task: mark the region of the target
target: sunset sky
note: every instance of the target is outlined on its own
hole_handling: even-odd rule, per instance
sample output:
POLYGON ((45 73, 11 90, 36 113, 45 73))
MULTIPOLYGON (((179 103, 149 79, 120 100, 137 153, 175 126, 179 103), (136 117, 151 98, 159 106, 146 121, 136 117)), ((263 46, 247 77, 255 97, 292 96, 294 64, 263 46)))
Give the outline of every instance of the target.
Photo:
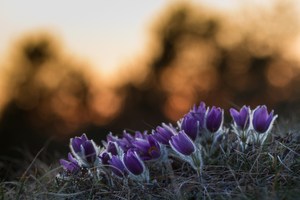
MULTIPOLYGON (((4 59, 11 44, 21 37, 24 34, 39 30, 54 32, 62 42, 67 51, 80 57, 87 60, 90 64, 107 72, 111 72, 118 66, 127 60, 143 51, 147 38, 147 31, 153 19, 166 5, 171 3, 171 1, 152 0, 148 1, 133 0, 127 1, 74 1, 68 0, 62 1, 54 0, 50 1, 30 0, 25 1, 9 0, 1 0, 0 3, 0 60, 4 59)), ((212 5, 222 8, 231 8, 235 1, 225 0, 214 0, 212 5)), ((207 0, 202 2, 212 2, 207 0)))
MULTIPOLYGON (((41 30, 50 32, 57 36, 63 44, 63 48, 68 52, 82 59, 87 61, 90 65, 107 73, 111 73, 129 59, 133 59, 137 55, 141 54, 145 49, 149 35, 149 28, 155 17, 162 12, 163 8, 174 1, 153 0, 149 1, 132 0, 128 1, 76 1, 66 0, 62 1, 54 0, 50 1, 30 0, 25 1, 9 0, 0 0, 0 7, 0 66, 7 56, 11 45, 24 34, 41 30)), ((204 0, 200 1, 195 1, 225 10, 234 8, 238 4, 236 0, 204 0)))

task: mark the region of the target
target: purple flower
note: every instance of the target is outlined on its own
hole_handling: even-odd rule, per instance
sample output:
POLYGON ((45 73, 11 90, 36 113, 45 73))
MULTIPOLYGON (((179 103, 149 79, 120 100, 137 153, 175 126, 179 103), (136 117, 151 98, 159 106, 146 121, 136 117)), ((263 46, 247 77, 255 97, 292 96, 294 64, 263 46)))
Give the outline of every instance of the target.
POLYGON ((205 103, 203 102, 201 102, 199 107, 195 107, 197 106, 195 104, 193 108, 189 113, 186 114, 182 120, 181 125, 181 129, 184 130, 187 135, 193 140, 195 140, 197 137, 201 129, 203 129, 204 125, 205 114, 206 112, 205 103))
POLYGON ((135 141, 134 140, 135 138, 129 133, 127 133, 124 129, 123 134, 123 138, 127 140, 129 142, 135 141))
POLYGON ((133 147, 133 145, 132 144, 135 139, 134 137, 125 131, 123 133, 123 137, 118 139, 117 142, 117 143, 121 149, 125 152, 129 149, 133 147))
POLYGON ((172 136, 170 141, 169 142, 170 145, 173 150, 177 152, 186 156, 188 156, 195 152, 196 147, 195 146, 193 142, 183 130, 176 135, 172 136))
POLYGON ((89 139, 87 138, 86 134, 82 134, 82 136, 80 137, 71 138, 70 140, 70 144, 71 150, 75 153, 77 153, 81 151, 81 145, 89 139))
POLYGON ((111 167, 112 172, 116 175, 120 177, 123 177, 125 173, 126 175, 126 170, 124 165, 120 158, 117 156, 113 155, 111 159, 107 162, 111 165, 110 169, 111 167))
POLYGON ((144 139, 148 136, 147 131, 144 131, 143 133, 139 131, 136 131, 134 137, 135 139, 138 138, 144 139))
POLYGON ((118 149, 117 144, 118 143, 114 142, 109 141, 107 145, 106 150, 108 152, 112 154, 110 155, 118 155, 118 149))
POLYGON ((230 109, 230 113, 234 121, 236 127, 237 127, 243 130, 247 129, 249 127, 250 115, 250 107, 244 106, 240 109, 239 113, 236 109, 232 108, 230 109))
POLYGON ((93 164, 96 160, 97 156, 97 152, 96 148, 92 142, 92 141, 89 140, 85 142, 81 145, 81 151, 82 151, 86 161, 90 164, 93 164))
POLYGON ((268 113, 267 108, 264 104, 263 106, 259 106, 254 110, 252 122, 253 127, 256 132, 260 133, 264 133, 268 131, 271 126, 272 122, 276 119, 277 115, 275 116, 273 115, 274 111, 272 110, 270 114, 268 113))
POLYGON ((152 135, 151 135, 146 138, 148 139, 143 139, 137 138, 133 143, 133 145, 138 153, 142 159, 143 160, 147 160, 158 159, 161 155, 161 151, 159 143, 156 141, 152 135))
POLYGON ((110 163, 108 162, 111 158, 109 153, 107 151, 103 151, 99 156, 100 159, 102 164, 107 165, 110 163))
POLYGON ((106 137, 107 142, 111 141, 114 142, 118 141, 118 137, 111 134, 113 133, 111 131, 106 137))
POLYGON ((68 153, 68 160, 62 159, 60 159, 60 163, 65 170, 73 174, 77 173, 80 169, 80 167, 77 161, 72 155, 71 153, 68 153))
MULTIPOLYGON (((108 144, 110 142, 116 142, 119 148, 116 149, 122 149, 125 153, 128 149, 133 148, 133 147, 132 143, 138 138, 144 139, 148 137, 147 131, 142 132, 138 131, 135 132, 134 136, 128 133, 124 130, 121 138, 114 136, 110 133, 107 137, 108 144)), ((105 141, 104 144, 106 146, 108 145, 105 141)))
POLYGON ((159 142, 162 144, 167 145, 169 145, 169 140, 170 140, 172 136, 173 136, 178 132, 171 126, 167 125, 163 123, 162 126, 158 126, 155 131, 152 132, 153 137, 159 142))
POLYGON ((70 143, 70 148, 72 153, 75 157, 81 164, 85 166, 89 166, 94 165, 98 159, 99 150, 95 143, 91 140, 88 140, 88 139, 84 133, 81 137, 79 137, 71 138, 70 143))
POLYGON ((209 110, 208 111, 206 117, 206 126, 207 130, 208 130, 212 133, 214 133, 218 131, 221 127, 223 120, 223 110, 221 108, 217 108, 214 106, 209 110))
POLYGON ((143 162, 140 158, 136 152, 131 149, 130 149, 124 154, 123 158, 123 162, 128 171, 130 172, 134 175, 140 175, 145 171, 145 167, 143 162))

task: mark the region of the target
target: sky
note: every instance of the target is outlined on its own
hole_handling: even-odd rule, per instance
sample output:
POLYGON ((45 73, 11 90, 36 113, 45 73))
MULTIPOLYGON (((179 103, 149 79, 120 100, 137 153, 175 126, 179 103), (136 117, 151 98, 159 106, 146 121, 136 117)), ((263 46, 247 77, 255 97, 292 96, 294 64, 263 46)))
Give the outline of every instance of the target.
MULTIPOLYGON (((81 1, 77 0, 53 0, 49 1, 41 0, 28 0, 24 1, 14 0, 0 0, 0 63, 6 59, 10 46, 19 39, 24 34, 40 30, 53 32, 62 42, 64 49, 68 52, 85 60, 94 67, 108 73, 113 73, 118 67, 128 60, 139 54, 144 50, 147 43, 148 31, 150 25, 157 14, 162 12, 163 8, 175 1, 153 0, 146 1, 136 0, 129 0, 125 1, 113 0, 106 1, 100 0, 81 1)), ((204 0, 195 2, 199 2, 223 9, 231 9, 237 4, 238 0, 204 0)))
MULTIPOLYGON (((113 73, 118 67, 142 53, 146 50, 147 40, 149 36, 149 28, 155 17, 169 4, 174 3, 174 0, 151 0, 147 1, 135 0, 108 0, 92 0, 88 1, 70 0, 53 0, 49 1, 37 0, 28 0, 24 1, 14 0, 0 0, 0 68, 10 51, 10 46, 19 39, 22 38, 22 34, 37 31, 48 31, 57 36, 66 52, 88 62, 93 67, 107 73, 113 73)), ((213 7, 222 10, 228 10, 235 9, 242 2, 247 2, 247 0, 242 1, 236 0, 190 0, 192 1, 213 7)), ((252 0, 251 3, 257 3, 262 1, 256 0, 252 0)), ((264 3, 272 1, 267 0, 264 3)))

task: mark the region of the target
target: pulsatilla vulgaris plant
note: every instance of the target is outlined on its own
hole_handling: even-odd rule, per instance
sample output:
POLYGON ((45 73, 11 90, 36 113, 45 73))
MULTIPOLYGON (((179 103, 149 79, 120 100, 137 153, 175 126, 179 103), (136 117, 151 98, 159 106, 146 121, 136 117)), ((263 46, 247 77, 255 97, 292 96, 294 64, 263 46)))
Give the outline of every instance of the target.
POLYGON ((99 147, 95 144, 93 140, 89 140, 85 134, 84 133, 81 137, 77 137, 73 138, 70 139, 70 148, 72 153, 76 159, 80 166, 87 167, 93 167, 98 165, 98 159, 99 151, 99 147))
POLYGON ((199 107, 195 106, 178 122, 179 129, 184 130, 187 135, 192 139, 197 146, 202 149, 201 151, 205 160, 210 159, 208 160, 217 159, 220 148, 224 148, 227 130, 223 125, 224 119, 224 113, 223 109, 214 106, 211 108, 206 108, 205 102, 201 102, 199 107))
POLYGON ((199 106, 194 106, 183 118, 178 121, 177 126, 163 123, 159 126, 149 132, 136 132, 132 135, 125 131, 120 137, 109 133, 104 141, 102 141, 102 147, 98 146, 93 140, 89 140, 85 134, 81 136, 70 139, 70 145, 71 153, 68 154, 68 160, 61 159, 60 162, 64 171, 58 177, 62 179, 76 175, 83 171, 87 172, 92 176, 96 174, 95 178, 100 181, 106 179, 106 182, 111 183, 111 179, 116 178, 116 180, 125 179, 140 183, 153 181, 155 175, 151 171, 153 166, 160 166, 169 165, 167 168, 170 169, 170 164, 175 159, 188 163, 198 176, 202 175, 203 166, 211 164, 220 156, 233 150, 237 150, 246 151, 250 145, 263 146, 268 136, 277 117, 272 110, 269 114, 266 106, 258 106, 253 110, 248 106, 243 106, 239 111, 231 107, 230 114, 232 118, 232 122, 227 128, 224 124, 224 110, 218 107, 206 107, 205 103, 201 102, 199 106), (232 132, 234 137, 228 137, 232 132), (239 148, 235 148, 237 143, 239 148))
POLYGON ((232 125, 233 132, 236 134, 239 142, 240 147, 244 152, 248 147, 248 146, 252 144, 262 146, 271 130, 274 122, 278 116, 273 114, 274 112, 268 113, 266 106, 258 106, 252 111, 249 106, 244 106, 238 111, 234 109, 230 109, 230 113, 232 117, 234 122, 232 125))

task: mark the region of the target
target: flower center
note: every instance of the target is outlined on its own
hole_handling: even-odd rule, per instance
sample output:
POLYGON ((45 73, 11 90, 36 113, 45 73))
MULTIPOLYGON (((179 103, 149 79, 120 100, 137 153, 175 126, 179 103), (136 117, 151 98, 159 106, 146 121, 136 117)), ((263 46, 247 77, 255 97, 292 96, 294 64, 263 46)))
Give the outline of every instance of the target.
POLYGON ((148 150, 148 154, 152 156, 152 152, 155 151, 155 152, 159 152, 158 148, 155 146, 151 146, 148 150))

